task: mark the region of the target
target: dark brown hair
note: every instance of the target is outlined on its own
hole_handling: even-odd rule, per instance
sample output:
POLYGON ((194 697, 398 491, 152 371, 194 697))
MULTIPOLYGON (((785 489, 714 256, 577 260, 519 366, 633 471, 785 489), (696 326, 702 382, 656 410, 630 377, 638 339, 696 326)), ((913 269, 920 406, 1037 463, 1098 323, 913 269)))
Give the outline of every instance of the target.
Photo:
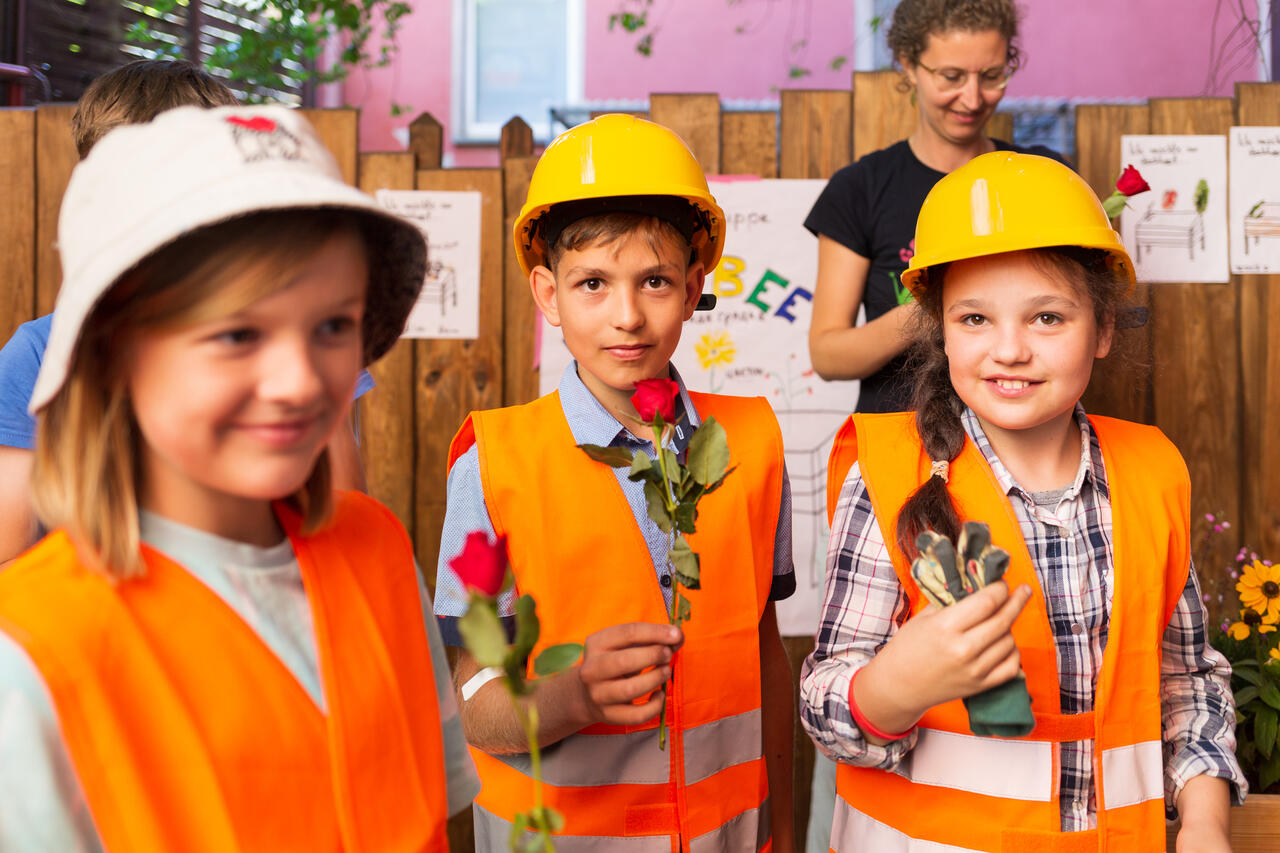
MULTIPOLYGON (((942 287, 949 265, 943 264, 926 269, 927 280, 918 297, 921 309, 908 371, 914 375, 913 405, 916 411, 916 428, 930 461, 953 461, 961 451, 966 437, 961 419, 965 406, 952 386, 944 343, 942 319, 942 287)), ((1060 246, 1031 250, 1029 254, 1035 264, 1088 295, 1098 330, 1115 326, 1117 316, 1122 313, 1127 281, 1110 263, 1106 251, 1072 246, 1060 246)), ((914 539, 927 528, 958 541, 962 521, 944 479, 936 475, 929 477, 909 498, 898 513, 896 532, 897 546, 911 559, 918 554, 914 539)))
POLYGON ((79 100, 72 118, 72 130, 79 157, 83 159, 102 136, 117 126, 149 122, 166 110, 181 106, 213 107, 239 105, 235 95, 227 86, 194 64, 179 60, 137 60, 98 77, 89 86, 79 100))
POLYGON ((1019 63, 1020 52, 1016 42, 1018 35, 1019 11, 1011 0, 902 0, 895 9, 887 36, 888 46, 895 62, 915 65, 926 48, 929 35, 954 31, 980 32, 994 30, 1003 37, 1007 45, 1006 60, 1015 70, 1019 63))
POLYGON ((660 254, 664 244, 673 242, 686 259, 690 257, 691 245, 676 226, 658 217, 640 213, 615 211, 581 218, 566 226, 547 250, 547 266, 554 272, 564 252, 568 250, 578 251, 599 245, 610 245, 633 235, 639 235, 656 254, 660 254))

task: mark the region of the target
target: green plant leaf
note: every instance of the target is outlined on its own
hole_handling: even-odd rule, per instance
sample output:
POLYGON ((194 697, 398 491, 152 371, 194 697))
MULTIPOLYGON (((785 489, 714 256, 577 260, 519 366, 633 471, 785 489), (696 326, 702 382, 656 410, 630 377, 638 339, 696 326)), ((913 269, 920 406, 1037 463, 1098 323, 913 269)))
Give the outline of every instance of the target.
POLYGON ((724 476, 707 486, 704 494, 709 494, 720 488, 721 486, 727 478, 729 474, 733 473, 737 466, 734 467, 725 472, 724 476))
POLYGON ((522 837, 529 824, 529 816, 522 812, 515 814, 509 838, 509 846, 515 849, 522 843, 523 839, 522 837))
POLYGON ((1254 719, 1254 742, 1262 756, 1271 758, 1276 739, 1278 718, 1276 710, 1262 705, 1257 712, 1254 719))
POLYGON ((1259 784, 1258 790, 1250 793, 1264 793, 1280 780, 1280 750, 1276 750, 1270 757, 1258 767, 1259 784))
POLYGON ((543 808, 545 817, 545 825, 550 832, 554 833, 562 831, 565 825, 565 820, 563 815, 554 808, 548 806, 543 808))
POLYGON ((691 602, 681 594, 676 603, 677 614, 679 622, 686 622, 691 620, 691 602))
POLYGON ((1259 686, 1262 682, 1262 677, 1260 673, 1250 668, 1233 664, 1233 675, 1255 686, 1259 686))
POLYGON ((652 480, 645 480, 644 489, 649 517, 655 522, 664 533, 672 532, 673 522, 671 516, 667 509, 663 494, 662 487, 652 480))
POLYGON ((526 659, 536 644, 540 634, 540 623, 536 610, 536 603, 532 596, 525 594, 518 599, 515 605, 515 612, 516 632, 510 655, 512 660, 517 663, 522 662, 526 659))
POLYGON ((656 467, 646 453, 635 453, 631 465, 628 475, 629 479, 636 481, 649 477, 651 472, 655 471, 656 467))
POLYGON ((493 604, 473 594, 467 612, 459 619, 458 626, 466 646, 472 656, 481 667, 503 666, 507 653, 506 635, 498 618, 493 604))
POLYGON ((585 444, 577 446, 595 461, 603 463, 615 468, 624 467, 630 467, 633 463, 632 453, 624 448, 614 447, 604 447, 596 445, 585 444))
POLYGON ((690 439, 687 452, 688 467, 695 480, 705 486, 709 486, 725 476, 730 460, 730 455, 726 432, 712 415, 695 429, 690 439))
POLYGON ((1264 679, 1258 687, 1259 695, 1263 702, 1275 709, 1280 711, 1280 691, 1273 682, 1264 679))
POLYGON ((1237 710, 1242 708, 1252 701, 1258 698, 1259 693, 1258 688, 1251 685, 1249 685, 1234 692, 1234 697, 1237 710))
POLYGON ((573 665, 581 657, 583 650, 583 645, 575 643, 565 643, 547 647, 536 658, 534 664, 535 673, 540 676, 548 676, 562 671, 573 665))
POLYGON ((695 503, 691 501, 683 501, 677 504, 676 510, 674 516, 675 527, 680 533, 691 534, 696 532, 697 507, 695 503))
POLYGON ((686 539, 682 535, 677 535, 672 547, 668 553, 668 558, 681 585, 689 589, 700 589, 700 558, 690 547, 686 539))

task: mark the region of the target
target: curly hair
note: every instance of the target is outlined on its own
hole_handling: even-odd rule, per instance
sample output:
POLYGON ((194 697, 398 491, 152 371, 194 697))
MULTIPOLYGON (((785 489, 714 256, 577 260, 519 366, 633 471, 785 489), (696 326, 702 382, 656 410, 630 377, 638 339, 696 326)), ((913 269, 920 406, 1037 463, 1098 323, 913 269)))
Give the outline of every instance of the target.
POLYGON ((1020 12, 1011 0, 902 0, 895 9, 887 35, 888 46, 896 63, 915 65, 926 48, 929 35, 959 30, 971 32, 994 30, 1003 37, 1007 45, 1006 59, 1012 70, 1019 66, 1020 53, 1017 43, 1020 12))

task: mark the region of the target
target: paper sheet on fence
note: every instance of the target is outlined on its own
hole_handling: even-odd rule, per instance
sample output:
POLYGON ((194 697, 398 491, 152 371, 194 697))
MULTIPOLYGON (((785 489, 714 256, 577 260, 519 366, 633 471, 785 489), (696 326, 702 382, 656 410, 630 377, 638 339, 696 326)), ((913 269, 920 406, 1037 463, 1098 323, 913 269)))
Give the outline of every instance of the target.
POLYGON ((410 315, 402 336, 410 338, 476 339, 479 328, 481 193, 473 191, 378 190, 375 198, 382 206, 415 223, 426 234, 428 242, 428 265, 424 286, 410 315))
MULTIPOLYGON (((755 181, 712 182, 712 191, 725 212, 728 225, 724 258, 703 289, 717 293, 719 303, 712 312, 699 312, 687 323, 673 361, 691 389, 729 394, 763 396, 772 403, 783 433, 785 457, 793 495, 793 527, 797 594, 777 606, 780 629, 785 636, 811 635, 816 631, 823 590, 825 556, 829 535, 825 506, 826 462, 836 431, 856 404, 858 382, 825 382, 812 371, 807 344, 817 252, 816 241, 801 224, 826 182, 814 180, 755 181)), ((541 393, 553 391, 570 357, 558 329, 543 325, 541 355, 541 393)))
POLYGON ((1229 275, 1227 213, 1226 138, 1220 135, 1125 135, 1121 137, 1121 164, 1134 165, 1151 186, 1151 191, 1132 197, 1121 216, 1122 239, 1134 262, 1139 280, 1146 282, 1187 282, 1226 283, 1229 275))
POLYGON ((1231 272, 1243 274, 1280 274, 1280 127, 1234 127, 1230 129, 1230 181, 1229 222, 1231 233, 1231 272))

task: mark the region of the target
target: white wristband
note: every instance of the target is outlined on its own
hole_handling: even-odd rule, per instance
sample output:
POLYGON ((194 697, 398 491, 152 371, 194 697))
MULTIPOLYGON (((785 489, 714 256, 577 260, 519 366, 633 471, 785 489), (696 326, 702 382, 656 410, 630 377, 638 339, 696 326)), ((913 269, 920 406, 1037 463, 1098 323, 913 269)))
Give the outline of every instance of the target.
POLYGON ((464 702, 469 700, 486 684, 504 674, 502 669, 498 667, 485 667, 472 676, 461 688, 461 695, 464 702))

